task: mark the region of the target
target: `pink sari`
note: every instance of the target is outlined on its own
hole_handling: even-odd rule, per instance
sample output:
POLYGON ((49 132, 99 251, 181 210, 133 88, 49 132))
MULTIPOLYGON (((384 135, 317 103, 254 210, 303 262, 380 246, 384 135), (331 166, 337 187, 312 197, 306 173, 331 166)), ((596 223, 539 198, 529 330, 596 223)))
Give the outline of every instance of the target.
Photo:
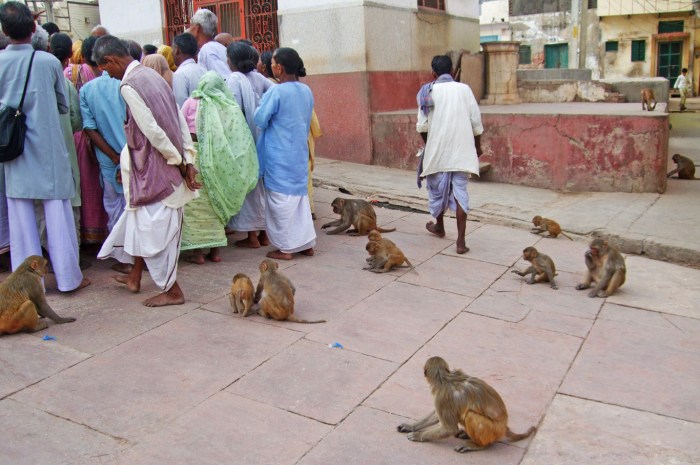
MULTIPOLYGON (((78 162, 81 178, 81 216, 80 220, 81 232, 81 244, 87 244, 102 243, 106 238, 109 232, 107 227, 108 217, 103 204, 103 189, 100 182, 100 169, 90 139, 84 131, 74 132, 74 139, 78 158, 78 162)), ((96 77, 90 67, 86 64, 70 65, 64 69, 64 75, 71 81, 78 91, 83 85, 96 77)))

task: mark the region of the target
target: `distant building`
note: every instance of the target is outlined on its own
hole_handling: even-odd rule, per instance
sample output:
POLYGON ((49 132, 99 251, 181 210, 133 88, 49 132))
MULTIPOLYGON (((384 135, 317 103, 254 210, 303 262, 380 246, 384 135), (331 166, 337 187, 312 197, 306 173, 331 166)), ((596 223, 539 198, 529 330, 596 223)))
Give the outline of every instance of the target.
POLYGON ((48 22, 52 22, 56 24, 62 32, 69 34, 74 40, 82 39, 90 35, 91 30, 100 23, 99 0, 61 0, 45 1, 25 0, 24 3, 34 12, 38 22, 41 24, 48 22))

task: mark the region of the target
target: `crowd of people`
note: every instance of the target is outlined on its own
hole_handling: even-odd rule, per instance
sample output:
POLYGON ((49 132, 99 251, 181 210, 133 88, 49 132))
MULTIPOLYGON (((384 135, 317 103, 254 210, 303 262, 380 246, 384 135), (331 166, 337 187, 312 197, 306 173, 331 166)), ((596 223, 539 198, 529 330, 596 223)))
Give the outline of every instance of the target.
POLYGON ((80 246, 99 244, 98 259, 113 259, 118 281, 138 293, 144 268, 163 292, 142 302, 149 307, 184 303, 184 296, 177 282, 177 262, 182 250, 187 260, 199 264, 222 261, 219 249, 227 245, 227 234, 237 231, 248 234, 234 245, 253 248, 271 244, 270 258, 290 261, 295 253, 312 256, 315 244, 312 197, 313 139, 321 135, 310 88, 298 80, 307 74, 302 60, 294 49, 282 48, 260 55, 250 42, 218 33, 217 18, 209 9, 197 10, 187 31, 175 37, 171 46, 143 45, 113 36, 100 25, 83 41, 74 41, 53 24, 37 25, 30 10, 22 3, 10 1, 0 5, 0 83, 0 108, 17 108, 27 81, 24 109, 27 126, 24 151, 18 158, 0 164, 0 255, 9 252, 13 268, 30 256, 48 253, 59 291, 71 293, 90 284, 81 271, 90 263, 80 261, 80 246))

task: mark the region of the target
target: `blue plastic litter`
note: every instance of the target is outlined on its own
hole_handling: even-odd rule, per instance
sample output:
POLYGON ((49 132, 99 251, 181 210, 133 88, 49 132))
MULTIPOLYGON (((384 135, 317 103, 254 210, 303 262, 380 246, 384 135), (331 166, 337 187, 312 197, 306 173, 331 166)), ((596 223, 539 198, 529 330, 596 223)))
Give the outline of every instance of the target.
POLYGON ((45 340, 43 341, 56 340, 56 337, 48 335, 44 335, 45 336, 41 339, 45 340))
POLYGON ((343 345, 337 342, 333 342, 335 343, 329 344, 330 349, 331 348, 338 348, 342 349, 344 348, 343 345))

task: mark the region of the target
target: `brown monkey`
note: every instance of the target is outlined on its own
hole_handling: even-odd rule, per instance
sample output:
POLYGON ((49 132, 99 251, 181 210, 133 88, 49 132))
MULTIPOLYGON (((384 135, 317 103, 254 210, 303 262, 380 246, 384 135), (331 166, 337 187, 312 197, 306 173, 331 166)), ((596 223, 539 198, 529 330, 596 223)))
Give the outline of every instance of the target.
POLYGON ((560 234, 569 239, 573 241, 573 239, 565 233, 562 230, 560 226, 556 221, 536 215, 532 220, 535 227, 530 230, 534 234, 541 234, 545 232, 549 232, 549 235, 543 237, 556 238, 560 234))
POLYGON ((382 238, 380 233, 376 230, 372 230, 369 235, 370 239, 366 245, 366 249, 370 256, 367 260, 368 264, 364 269, 379 273, 383 273, 391 271, 395 267, 400 267, 405 262, 409 267, 414 268, 410 261, 407 259, 403 253, 391 240, 382 238))
POLYGON ((47 328, 47 322, 38 320, 40 316, 49 318, 58 324, 74 322, 76 318, 63 318, 57 315, 49 305, 46 300, 42 279, 46 272, 48 261, 40 256, 30 256, 5 280, 0 285, 0 334, 6 333, 10 334, 22 331, 34 332, 47 328))
POLYGON ((254 301, 259 303, 258 312, 263 317, 280 321, 286 320, 301 323, 322 323, 327 320, 321 320, 309 321, 298 318, 294 315, 294 300, 295 288, 288 278, 278 271, 278 265, 274 260, 266 259, 260 263, 260 278, 257 287, 254 301))
POLYGON ((679 154, 673 154, 672 161, 677 164, 676 168, 667 174, 667 177, 670 177, 677 173, 678 175, 678 179, 695 179, 694 175, 695 173, 695 165, 693 160, 679 154))
POLYGON ((230 304, 234 313, 238 313, 241 317, 246 317, 249 313, 254 301, 255 293, 254 285, 248 276, 242 273, 238 273, 234 277, 232 281, 230 299, 230 304))
POLYGON ((332 226, 336 228, 326 233, 330 235, 338 234, 346 230, 351 226, 355 228, 346 231, 352 235, 366 235, 372 230, 376 230, 382 232, 392 232, 396 229, 382 229, 377 226, 376 215, 373 208, 369 202, 359 199, 347 199, 338 197, 331 203, 334 213, 342 215, 340 219, 322 225, 322 230, 332 226))
POLYGON ((654 111, 656 104, 655 96, 653 89, 649 88, 644 88, 641 90, 641 94, 642 110, 654 111), (652 104, 653 101, 653 106, 652 104))
POLYGON ((624 259, 618 251, 608 245, 607 241, 600 239, 594 239, 591 243, 588 250, 585 254, 585 262, 588 269, 583 283, 577 285, 576 290, 583 290, 591 287, 591 282, 595 282, 597 286, 588 294, 590 298, 598 297, 607 297, 612 295, 620 286, 624 284, 626 276, 626 268, 624 259))
POLYGON ((532 284, 542 282, 551 282, 550 287, 556 290, 558 288, 555 283, 554 278, 556 274, 555 266, 553 260, 547 255, 539 253, 537 249, 533 247, 528 247, 523 250, 523 259, 530 262, 531 266, 524 271, 512 270, 511 272, 521 276, 531 275, 527 282, 528 284, 532 284))
POLYGON ((464 445, 454 448, 459 453, 482 449, 505 436, 511 442, 522 440, 530 436, 537 430, 533 425, 524 434, 515 434, 508 428, 508 414, 503 400, 495 390, 481 379, 468 376, 458 369, 451 371, 445 360, 440 357, 429 358, 424 367, 424 374, 430 386, 434 400, 435 410, 414 424, 404 423, 397 427, 398 432, 407 433, 410 441, 426 442, 456 436, 468 439, 464 445))

